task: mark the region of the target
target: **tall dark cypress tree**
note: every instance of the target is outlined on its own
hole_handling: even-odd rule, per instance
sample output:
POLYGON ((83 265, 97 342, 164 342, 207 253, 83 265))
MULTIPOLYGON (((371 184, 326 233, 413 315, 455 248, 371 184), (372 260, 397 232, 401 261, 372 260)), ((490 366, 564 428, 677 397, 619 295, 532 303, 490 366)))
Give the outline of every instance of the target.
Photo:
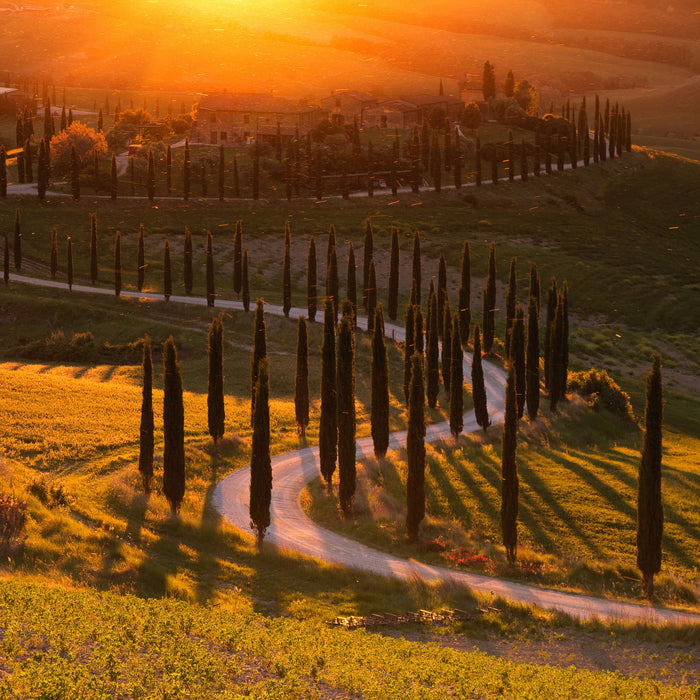
POLYGON ((372 338, 371 373, 371 409, 370 422, 375 456, 379 459, 383 458, 386 454, 389 442, 389 378, 388 359, 386 347, 383 311, 382 305, 380 303, 376 308, 374 328, 372 338))
POLYGON ((97 282, 98 276, 98 255, 97 232, 97 227, 96 214, 93 212, 90 216, 90 269, 91 281, 93 285, 97 282))
POLYGON ((191 169, 190 152, 189 139, 187 136, 185 140, 183 162, 183 200, 188 201, 190 192, 191 180, 191 169))
POLYGON ((353 320, 350 315, 344 314, 341 320, 338 336, 337 359, 338 444, 339 500, 342 512, 347 515, 351 512, 356 486, 356 462, 355 439, 356 430, 355 411, 355 354, 353 320))
POLYGON ((48 169, 49 169, 46 140, 42 139, 39 144, 38 157, 37 184, 37 192, 39 200, 44 201, 46 197, 46 191, 48 186, 49 176, 48 169))
POLYGON ((115 295, 120 297, 122 285, 121 247, 121 236, 118 230, 115 235, 114 262, 114 275, 115 295))
POLYGON ((419 525, 425 514, 425 394, 423 372, 423 359, 421 355, 415 355, 411 358, 410 383, 408 410, 407 443, 407 462, 408 470, 406 490, 407 504, 406 526, 409 539, 417 541, 419 525))
POLYGON ((73 261, 72 244, 72 240, 70 236, 67 239, 67 281, 69 290, 72 290, 73 280, 73 261))
POLYGON ((513 326, 515 322, 515 318, 517 297, 517 273, 516 268, 517 262, 517 258, 513 257, 510 262, 509 281, 506 297, 506 317, 505 340, 505 354, 506 358, 511 358, 511 347, 513 326))
POLYGON ((404 374, 403 385, 405 400, 408 407, 409 401, 410 384, 411 376, 412 358, 415 352, 414 337, 415 309, 413 304, 409 304, 406 309, 405 320, 404 359, 404 374))
POLYGON ((558 293, 556 280, 553 276, 548 293, 548 298, 546 318, 544 333, 544 372, 545 388, 549 390, 551 382, 551 371, 552 363, 551 342, 558 298, 558 293))
POLYGON ((177 352, 173 339, 171 335, 164 344, 163 351, 164 370, 163 419, 164 448, 163 453, 163 492, 170 506, 173 515, 177 514, 184 496, 185 488, 184 418, 183 391, 180 367, 177 358, 177 352))
POLYGON ((540 309, 540 282, 539 275, 536 263, 532 262, 530 269, 529 297, 535 299, 536 307, 538 314, 540 309))
POLYGON ((550 362, 549 366, 550 378, 549 388, 550 410, 555 413, 559 401, 564 398, 566 386, 562 383, 563 377, 562 373, 563 353, 563 333, 564 327, 562 298, 559 294, 557 301, 554 322, 551 329, 550 344, 550 362))
POLYGON ((116 156, 113 154, 111 159, 110 176, 110 195, 112 200, 116 200, 118 193, 118 181, 116 160, 116 156))
POLYGON ((539 366, 540 354, 539 309, 535 297, 530 295, 528 314, 527 352, 526 363, 526 392, 528 416, 530 420, 534 420, 537 416, 539 408, 540 388, 540 371, 539 366))
MULTIPOLYGON (((444 330, 444 307, 446 299, 447 289, 447 280, 446 265, 444 255, 440 253, 438 273, 437 293, 438 313, 438 334, 440 338, 443 338, 444 330)), ((451 319, 448 320, 451 324, 451 319)))
POLYGON ((215 286, 214 269, 213 246, 213 241, 211 232, 207 231, 206 271, 207 301, 207 306, 213 307, 215 302, 215 286))
POLYGON ((16 208, 14 222, 14 266, 17 272, 21 272, 22 260, 22 240, 21 227, 20 210, 16 208))
POLYGON ((248 253, 246 248, 243 251, 242 276, 242 301, 244 309, 246 312, 250 310, 250 293, 249 288, 248 265, 248 253))
POLYGON ((296 359, 295 386, 295 414, 299 435, 304 438, 309 421, 309 395, 308 372, 308 328, 306 318, 301 315, 298 320, 296 359))
POLYGON ((450 412, 449 416, 450 430, 456 441, 463 429, 463 413, 464 409, 463 396, 463 385, 464 381, 463 370, 463 350, 461 342, 461 334, 459 326, 459 314, 455 312, 452 319, 452 337, 451 360, 450 383, 450 412))
POLYGON ((137 264, 137 287, 140 293, 143 289, 145 278, 145 254, 144 231, 143 224, 140 224, 138 241, 137 264))
POLYGON ((562 329, 561 352, 561 360, 560 364, 561 376, 561 397, 564 401, 568 382, 569 347, 568 340, 569 332, 568 309, 568 285, 566 280, 563 281, 563 289, 561 297, 562 311, 562 329))
POLYGON ((654 576, 660 571, 662 558, 663 512, 661 489, 663 406, 663 394, 660 363, 660 357, 655 354, 651 371, 646 378, 645 429, 638 478, 637 525, 637 564, 642 574, 645 593, 648 597, 653 594, 654 576))
POLYGON ((505 406, 505 414, 502 445, 501 515, 501 522, 504 545, 508 561, 512 566, 516 561, 517 544, 517 531, 518 497, 519 484, 516 465, 517 431, 516 377, 512 364, 509 369, 506 389, 505 406))
POLYGON ((142 362, 143 374, 142 403, 141 410, 138 469, 141 475, 144 491, 148 495, 151 491, 151 484, 153 473, 154 443, 154 423, 152 389, 153 378, 152 351, 150 337, 146 335, 143 341, 143 358, 142 362))
POLYGON ((417 229, 414 234, 412 264, 412 283, 415 283, 415 292, 412 287, 412 292, 416 297, 410 300, 412 304, 421 304, 421 260, 420 237, 417 229))
POLYGON ((331 225, 329 235, 327 251, 327 268, 326 291, 326 295, 332 300, 336 317, 339 310, 339 285, 337 261, 335 226, 331 225))
POLYGON ((493 242, 490 247, 488 270, 487 286, 484 291, 482 316, 483 330, 483 344, 485 353, 490 353, 493 344, 495 333, 496 287, 496 273, 495 250, 495 245, 493 242))
POLYGON ((391 242, 390 265, 388 285, 388 294, 387 309, 389 317, 392 321, 396 319, 398 308, 399 270, 400 261, 399 242, 399 233, 397 227, 392 227, 391 232, 391 242))
POLYGON ((253 422, 253 430, 251 456, 251 473, 249 499, 249 510, 251 527, 256 535, 256 544, 259 551, 262 547, 264 536, 270 524, 270 511, 272 484, 272 473, 270 451, 269 385, 268 359, 264 358, 260 363, 258 376, 254 386, 255 411, 253 422))
POLYGON ((311 235, 307 258, 307 305, 310 322, 314 322, 317 310, 317 261, 315 239, 311 235))
POLYGON ((242 284, 242 220, 237 220, 234 237, 234 256, 233 279, 233 289, 237 296, 240 295, 242 284))
POLYGON ((376 273, 374 260, 372 260, 370 264, 369 276, 367 294, 368 331, 371 332, 373 329, 375 311, 377 304, 377 290, 376 273))
POLYGON ((183 250, 183 273, 185 292, 187 296, 191 295, 193 284, 193 249, 192 236, 190 230, 186 226, 185 231, 183 250))
POLYGON ((511 341, 511 361, 515 371, 516 383, 516 395, 518 419, 522 418, 524 411, 526 396, 526 376, 525 343, 524 311, 521 305, 517 305, 515 320, 513 327, 511 341))
POLYGON ((223 367, 224 359, 223 324, 222 313, 212 321, 209 327, 208 338, 208 392, 207 396, 208 416, 208 429, 214 443, 215 447, 222 438, 225 430, 224 383, 224 371, 223 367))
POLYGON ((332 488, 332 477, 336 467, 337 447, 338 434, 337 429, 336 359, 336 314, 332 299, 326 298, 324 314, 324 333, 322 349, 321 392, 321 409, 319 431, 319 452, 320 470, 330 492, 332 488))
POLYGON ((471 373, 472 385, 472 395, 476 420, 486 433, 487 429, 490 424, 490 420, 488 414, 487 399, 485 387, 482 363, 481 344, 481 336, 478 324, 474 330, 474 343, 471 373))
POLYGON ((424 319, 421 307, 415 305, 414 310, 414 352, 422 355, 424 352, 425 339, 424 326, 424 319))
POLYGON ((286 318, 289 316, 289 312, 291 308, 291 232, 288 220, 285 223, 285 237, 283 261, 283 312, 286 318))
POLYGON ((434 292, 430 295, 427 331, 426 366, 426 389, 428 406, 433 410, 436 406, 439 393, 440 381, 439 352, 439 342, 437 328, 437 298, 434 292))
POLYGON ((166 239, 164 243, 164 273, 163 292, 165 300, 168 301, 172 293, 172 280, 171 259, 169 239, 166 239))
POLYGON ((471 322, 471 260, 469 243, 465 241, 463 246, 463 250, 461 270, 461 280, 458 295, 458 302, 459 306, 458 310, 460 318, 460 327, 462 346, 466 347, 469 339, 471 322))
POLYGON ((357 312, 357 293, 356 270, 356 262, 354 248, 352 241, 348 241, 348 256, 346 280, 346 298, 351 302, 353 313, 353 324, 356 324, 357 312))
MULTIPOLYGON (((58 271, 58 252, 57 231, 55 226, 52 231, 51 238, 50 270, 51 279, 55 279, 58 271)), ((8 263, 9 268, 9 250, 7 251, 8 263)))
POLYGON ((254 324, 254 342, 253 353, 251 361, 251 425, 253 425, 255 417, 256 385, 260 364, 267 357, 266 328, 264 316, 264 303, 262 299, 257 300, 254 324))
POLYGON ((374 256, 374 247, 373 232, 371 224, 371 220, 367 217, 365 224, 365 230, 363 250, 363 291, 362 296, 363 306, 366 312, 368 312, 368 302, 367 302, 369 278, 370 266, 374 256))
POLYGON ((451 372, 452 364, 451 360, 452 344, 452 335, 451 310, 448 302, 444 307, 443 316, 443 335, 441 365, 444 388, 449 400, 451 384, 451 372))

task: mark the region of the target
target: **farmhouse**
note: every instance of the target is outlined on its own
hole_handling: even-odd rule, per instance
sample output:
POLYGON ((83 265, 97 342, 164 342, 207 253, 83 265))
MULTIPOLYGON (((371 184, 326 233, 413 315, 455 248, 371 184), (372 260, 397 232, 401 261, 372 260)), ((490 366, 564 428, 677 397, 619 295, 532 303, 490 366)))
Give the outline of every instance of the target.
POLYGON ((195 142, 213 144, 241 143, 250 138, 274 139, 278 131, 284 137, 293 137, 297 129, 302 137, 324 118, 324 112, 317 107, 302 104, 269 94, 259 93, 232 93, 224 92, 209 94, 202 98, 197 106, 196 117, 191 130, 191 140, 195 142))
POLYGON ((377 98, 368 93, 350 90, 334 90, 331 95, 321 99, 320 103, 325 112, 327 112, 331 121, 336 124, 343 124, 357 119, 358 123, 363 125, 364 115, 368 109, 377 104, 377 98))
POLYGON ((33 106, 33 101, 27 93, 19 89, 8 87, 0 87, 0 112, 13 115, 17 112, 33 106))

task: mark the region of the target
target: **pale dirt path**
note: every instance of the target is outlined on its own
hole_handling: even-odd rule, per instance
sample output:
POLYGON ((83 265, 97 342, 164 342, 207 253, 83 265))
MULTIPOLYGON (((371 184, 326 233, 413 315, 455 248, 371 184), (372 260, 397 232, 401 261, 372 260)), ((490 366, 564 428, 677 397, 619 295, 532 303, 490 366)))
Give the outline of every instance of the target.
MULTIPOLYGON (((301 507, 301 493, 305 486, 320 474, 318 445, 278 455, 272 459, 273 481, 271 508, 271 523, 264 541, 282 550, 298 553, 328 562, 385 576, 407 580, 444 581, 467 587, 482 594, 499 596, 512 602, 536 605, 545 609, 554 609, 583 620, 598 618, 655 623, 700 624, 700 615, 689 613, 562 592, 403 559, 374 549, 321 527, 308 518, 301 507)), ((250 465, 232 473, 219 482, 212 497, 214 506, 230 523, 253 536, 250 526, 249 506, 250 465)), ((485 361, 484 368, 489 415, 492 425, 502 422, 506 378, 503 370, 485 361)), ((448 422, 426 426, 426 443, 451 438, 448 422)), ((67 289, 66 283, 11 274, 10 280, 44 287, 67 289)), ((373 456, 372 438, 363 438, 356 442, 357 459, 373 456)), ((206 298, 171 296, 169 302, 205 306, 206 298)), ((74 284, 73 291, 114 295, 114 290, 74 284)), ((405 447, 406 431, 391 434, 389 450, 405 447)), ((464 415, 464 433, 474 432, 479 429, 472 410, 464 415)), ((400 342, 403 338, 404 328, 386 323, 385 328, 387 336, 400 342)), ((124 297, 162 300, 162 294, 122 291, 124 297)), ((242 302, 217 299, 216 307, 243 310, 242 302)), ((281 306, 267 304, 265 310, 267 314, 283 315, 281 306)), ((464 375, 469 378, 471 369, 471 355, 465 352, 464 375)), ((289 317, 294 319, 306 314, 306 309, 292 308, 289 317)), ((358 327, 366 330, 366 319, 358 317, 358 327)))

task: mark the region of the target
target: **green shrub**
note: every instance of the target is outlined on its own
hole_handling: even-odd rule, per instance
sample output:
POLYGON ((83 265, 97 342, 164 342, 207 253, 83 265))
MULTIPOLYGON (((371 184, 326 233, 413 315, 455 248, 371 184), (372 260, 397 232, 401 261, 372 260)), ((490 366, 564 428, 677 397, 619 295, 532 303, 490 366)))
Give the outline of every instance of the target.
POLYGON ((569 373, 568 382, 568 390, 576 392, 580 395, 587 398, 592 408, 597 411, 603 408, 615 414, 625 418, 634 419, 630 398, 608 374, 605 370, 598 370, 593 368, 588 370, 569 373))

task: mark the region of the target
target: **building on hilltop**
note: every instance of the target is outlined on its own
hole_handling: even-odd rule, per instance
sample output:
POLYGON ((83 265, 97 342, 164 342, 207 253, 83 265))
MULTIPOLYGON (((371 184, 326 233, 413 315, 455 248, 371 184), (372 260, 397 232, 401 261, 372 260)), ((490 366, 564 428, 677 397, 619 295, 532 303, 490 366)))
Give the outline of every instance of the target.
POLYGON ((357 119, 358 125, 363 125, 364 115, 367 109, 377 104, 377 98, 369 93, 351 90, 333 90, 330 96, 325 97, 320 100, 320 103, 332 123, 340 125, 347 123, 352 123, 354 119, 357 119))
POLYGON ((301 136, 305 135, 324 118, 325 113, 317 107, 294 102, 280 97, 262 93, 232 93, 224 92, 210 94, 203 97, 197 106, 196 117, 191 130, 191 138, 193 142, 213 144, 226 144, 241 143, 250 138, 259 138, 263 140, 274 140, 279 132, 283 138, 294 137, 297 127, 301 136))

